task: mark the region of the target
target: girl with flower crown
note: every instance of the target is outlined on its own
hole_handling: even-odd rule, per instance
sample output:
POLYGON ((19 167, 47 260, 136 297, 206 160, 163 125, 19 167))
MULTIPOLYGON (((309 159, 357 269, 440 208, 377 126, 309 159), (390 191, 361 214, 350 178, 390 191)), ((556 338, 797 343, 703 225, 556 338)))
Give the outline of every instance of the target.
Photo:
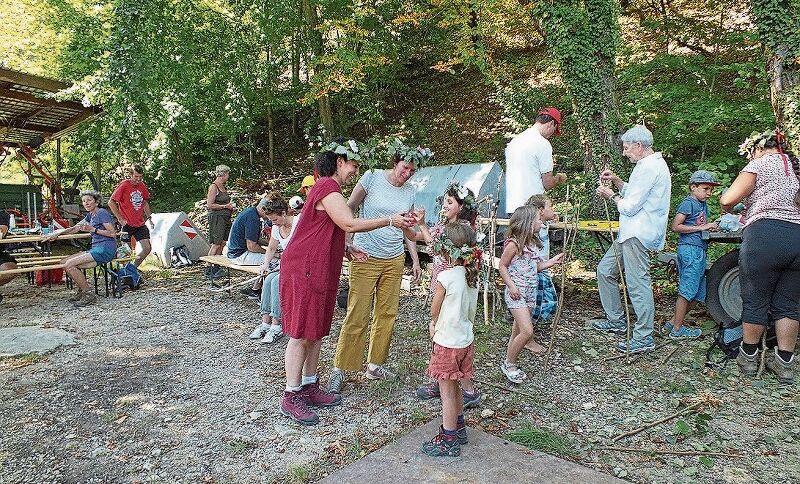
POLYGON ((797 362, 794 354, 800 318, 800 160, 788 150, 788 144, 784 135, 777 130, 751 134, 739 148, 740 154, 747 156, 749 161, 720 200, 723 210, 730 212, 737 203, 744 201, 746 208, 746 216, 739 256, 739 275, 741 287, 743 339, 736 359, 742 375, 756 376, 759 365, 759 341, 767 326, 774 323, 777 335, 777 347, 766 357, 766 368, 776 374, 779 381, 785 384, 793 384, 797 362))
MULTIPOLYGON (((421 232, 417 232, 415 240, 425 242, 428 246, 428 252, 432 257, 430 291, 432 296, 437 288, 438 275, 449 266, 446 258, 436 247, 437 243, 444 235, 444 229, 448 224, 461 223, 468 226, 474 230, 478 212, 474 195, 471 190, 457 182, 452 182, 443 195, 441 212, 443 220, 428 228, 424 221, 425 217, 424 208, 416 212, 417 222, 421 232)), ((481 399, 481 394, 475 387, 471 379, 466 378, 461 381, 464 407, 469 408, 477 406, 481 399)), ((424 400, 439 398, 440 394, 439 383, 435 381, 430 384, 419 387, 416 392, 419 398, 424 400)))
POLYGON ((460 445, 467 443, 467 433, 464 418, 464 403, 458 382, 474 377, 474 341, 473 324, 476 312, 478 295, 477 280, 481 252, 476 246, 475 231, 465 223, 448 223, 444 228, 443 235, 435 244, 437 252, 446 260, 447 268, 440 273, 434 291, 429 328, 433 346, 427 375, 437 380, 441 392, 443 421, 438 434, 422 446, 423 452, 434 457, 460 455, 460 445))

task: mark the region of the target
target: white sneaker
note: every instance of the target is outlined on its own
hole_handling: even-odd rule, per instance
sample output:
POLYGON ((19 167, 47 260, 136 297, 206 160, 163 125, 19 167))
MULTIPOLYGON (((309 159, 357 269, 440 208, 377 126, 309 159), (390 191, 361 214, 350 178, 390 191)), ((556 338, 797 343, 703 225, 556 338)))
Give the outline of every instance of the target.
POLYGON ((282 330, 278 330, 277 332, 273 330, 268 330, 261 341, 261 343, 266 343, 268 344, 273 343, 282 337, 284 334, 282 330))
POLYGON ((265 334, 269 332, 270 324, 262 322, 257 326, 249 336, 249 339, 254 340, 261 339, 265 334))

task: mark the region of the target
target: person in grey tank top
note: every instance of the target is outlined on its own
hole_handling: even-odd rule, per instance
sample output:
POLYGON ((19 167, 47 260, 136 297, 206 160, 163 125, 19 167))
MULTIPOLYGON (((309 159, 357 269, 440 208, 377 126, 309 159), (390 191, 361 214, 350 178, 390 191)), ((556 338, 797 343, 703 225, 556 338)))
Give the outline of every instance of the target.
MULTIPOLYGON (((369 326, 369 334, 366 377, 373 380, 392 379, 395 375, 382 366, 387 359, 393 330, 398 310, 400 289, 405 259, 404 247, 408 248, 413 261, 413 272, 415 280, 419 279, 421 272, 415 243, 406 240, 400 227, 387 226, 371 231, 357 234, 347 246, 347 255, 352 259, 350 263, 350 288, 347 313, 340 332, 330 384, 331 391, 339 393, 343 383, 345 370, 361 370, 363 363, 363 355, 369 326), (352 257, 365 254, 369 256, 364 261, 362 257, 352 257)), ((413 161, 409 162, 396 155, 392 161, 392 168, 383 170, 370 170, 361 177, 348 200, 348 205, 353 211, 360 210, 360 216, 364 218, 386 217, 393 213, 414 211, 416 189, 406 182, 414 173, 416 168, 413 161)))

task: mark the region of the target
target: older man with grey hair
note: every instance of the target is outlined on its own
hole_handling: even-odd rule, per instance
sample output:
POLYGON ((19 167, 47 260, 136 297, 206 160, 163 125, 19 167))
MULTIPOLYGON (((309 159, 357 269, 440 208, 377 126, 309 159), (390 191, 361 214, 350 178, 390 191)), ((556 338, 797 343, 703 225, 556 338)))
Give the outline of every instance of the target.
POLYGON ((601 185, 597 189, 597 195, 616 203, 619 213, 619 232, 617 238, 599 263, 597 269, 598 287, 601 301, 607 320, 594 322, 593 327, 601 331, 627 334, 627 327, 618 284, 620 276, 618 260, 623 269, 627 289, 637 318, 631 340, 618 343, 617 348, 622 351, 639 352, 652 351, 655 347, 652 334, 655 314, 651 280, 649 273, 649 251, 661 251, 664 246, 670 206, 671 178, 668 167, 661 153, 653 150, 653 135, 645 126, 636 125, 622 135, 623 153, 635 166, 627 183, 609 169, 602 172, 600 181, 609 182, 620 191, 616 194, 610 186, 601 185))

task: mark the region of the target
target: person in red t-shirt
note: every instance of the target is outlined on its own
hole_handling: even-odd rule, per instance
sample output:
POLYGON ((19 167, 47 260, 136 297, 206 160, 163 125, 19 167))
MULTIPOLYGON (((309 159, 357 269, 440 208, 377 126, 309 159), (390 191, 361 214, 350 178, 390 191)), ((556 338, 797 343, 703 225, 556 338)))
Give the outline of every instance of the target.
POLYGON ((129 168, 130 178, 122 181, 115 189, 108 203, 109 207, 122 227, 122 232, 126 232, 134 241, 139 243, 142 249, 133 264, 138 267, 151 251, 150 232, 145 222, 150 220, 152 213, 148 202, 150 197, 149 191, 143 181, 143 168, 139 165, 134 165, 129 168))

